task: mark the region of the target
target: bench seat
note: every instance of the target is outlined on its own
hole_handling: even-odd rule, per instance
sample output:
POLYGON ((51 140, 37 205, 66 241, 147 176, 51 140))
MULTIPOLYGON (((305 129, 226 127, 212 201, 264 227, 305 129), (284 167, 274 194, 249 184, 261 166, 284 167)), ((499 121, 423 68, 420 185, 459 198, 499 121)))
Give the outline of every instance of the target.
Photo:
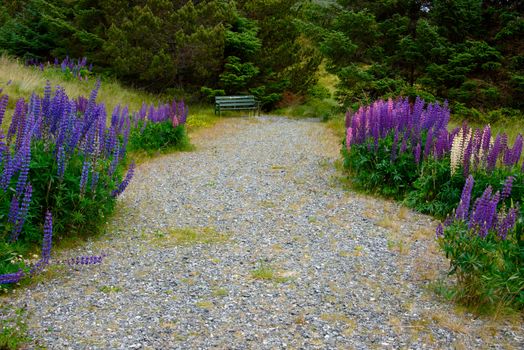
POLYGON ((228 110, 251 110, 260 114, 260 105, 253 95, 249 95, 245 96, 215 96, 215 114, 221 115, 221 111, 228 110))

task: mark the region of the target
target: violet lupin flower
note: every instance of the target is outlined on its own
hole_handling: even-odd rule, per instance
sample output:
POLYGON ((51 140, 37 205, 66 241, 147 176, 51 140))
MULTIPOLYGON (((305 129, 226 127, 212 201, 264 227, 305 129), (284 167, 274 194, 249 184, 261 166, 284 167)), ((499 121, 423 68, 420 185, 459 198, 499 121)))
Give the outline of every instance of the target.
POLYGON ((27 216, 29 210, 32 194, 33 189, 30 183, 26 185, 24 196, 22 200, 21 206, 17 216, 17 220, 13 229, 11 233, 11 241, 16 241, 21 232, 27 216))
POLYGON ((60 147, 57 152, 57 174, 61 180, 63 177, 65 172, 66 160, 66 156, 65 151, 63 146, 60 146, 60 147))
POLYGON ((9 143, 12 137, 16 134, 18 129, 21 122, 21 119, 25 117, 27 106, 24 99, 20 98, 17 102, 16 105, 15 110, 13 114, 10 126, 8 130, 7 137, 7 142, 9 143))
POLYGON ((134 175, 135 163, 133 162, 130 166, 125 178, 122 182, 118 187, 118 188, 112 191, 112 196, 115 197, 119 196, 122 192, 123 193, 126 188, 134 175))
POLYGON ((501 137, 501 135, 497 135, 493 146, 491 149, 487 158, 487 170, 489 171, 493 171, 496 165, 498 158, 499 155, 502 148, 501 137))
POLYGON ((464 177, 468 176, 471 162, 472 149, 473 145, 472 139, 470 139, 464 152, 463 159, 463 173, 464 177))
POLYGON ((455 218, 458 220, 467 220, 468 216, 471 198, 471 194, 474 184, 474 180, 473 176, 469 175, 465 183, 462 193, 460 201, 455 214, 455 218))
POLYGON ((501 200, 505 200, 505 199, 510 197, 512 189, 513 181, 515 180, 514 176, 510 176, 508 177, 507 177, 504 183, 504 186, 502 191, 501 200))
POLYGON ((2 95, 4 96, 0 97, 0 126, 2 123, 5 112, 7 108, 8 100, 9 99, 8 95, 2 95))
POLYGON ((16 194, 20 197, 24 189, 28 179, 31 155, 30 142, 31 138, 29 134, 28 136, 26 136, 27 139, 19 152, 21 152, 20 158, 21 162, 20 168, 21 168, 16 189, 16 194))
POLYGON ((426 143, 424 149, 424 159, 427 159, 432 149, 433 141, 433 133, 432 129, 430 129, 427 134, 426 143))
POLYGON ((523 148, 524 143, 524 139, 521 133, 516 138, 513 148, 513 164, 515 165, 519 163, 521 156, 523 148))
POLYGON ((470 216, 469 224, 469 228, 471 229, 476 226, 479 227, 483 222, 490 203, 492 192, 492 187, 488 186, 480 197, 476 199, 473 209, 473 211, 470 216))
POLYGON ((507 233, 515 227, 516 222, 518 214, 518 210, 515 208, 511 208, 508 213, 507 215, 498 226, 497 229, 497 236, 503 240, 505 240, 507 236, 507 233))
POLYGON ((398 140, 399 136, 398 131, 396 128, 394 135, 394 137, 391 152, 391 161, 394 162, 397 156, 398 140))
POLYGON ((10 284, 17 283, 25 276, 24 272, 20 269, 17 271, 19 272, 0 275, 0 284, 10 284))
POLYGON ((94 171, 92 174, 91 183, 91 191, 93 191, 94 192, 98 184, 99 176, 100 174, 98 172, 94 171))
POLYGON ((44 235, 43 242, 41 259, 44 264, 48 264, 51 256, 51 255, 53 228, 52 216, 51 212, 47 211, 45 216, 44 231, 44 235))
POLYGON ((85 159, 83 164, 80 182, 80 190, 81 194, 84 194, 85 192, 89 174, 90 167, 90 163, 89 160, 85 159))
POLYGON ((418 142, 414 150, 414 155, 416 164, 419 165, 421 158, 420 160, 421 154, 421 146, 418 142))
POLYGON ((113 150, 113 157, 110 166, 108 170, 108 174, 111 178, 112 177, 118 165, 119 160, 119 156, 120 152, 119 153, 120 148, 120 144, 117 142, 113 150))
POLYGON ((436 229, 436 237, 437 239, 444 236, 444 229, 442 224, 440 222, 436 229))
POLYGON ((8 223, 13 224, 17 223, 19 208, 19 203, 18 199, 16 195, 15 194, 12 198, 9 212, 8 217, 8 223))

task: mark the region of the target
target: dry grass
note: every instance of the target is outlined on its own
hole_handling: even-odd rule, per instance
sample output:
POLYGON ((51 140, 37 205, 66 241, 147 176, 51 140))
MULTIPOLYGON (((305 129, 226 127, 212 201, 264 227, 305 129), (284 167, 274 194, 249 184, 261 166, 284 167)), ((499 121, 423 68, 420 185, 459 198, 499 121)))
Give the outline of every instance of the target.
MULTIPOLYGON (((26 99, 34 92, 41 95, 43 94, 46 81, 50 82, 52 87, 59 85, 63 87, 70 98, 75 98, 82 95, 88 97, 96 82, 95 78, 88 81, 80 81, 76 79, 66 79, 65 75, 57 69, 47 69, 43 72, 36 68, 30 67, 26 67, 16 60, 4 55, 0 57, 0 88, 3 88, 3 92, 9 95, 10 99, 6 121, 9 122, 10 112, 14 109, 15 101, 22 97, 26 99), (11 81, 9 85, 6 84, 11 81)), ((142 91, 126 88, 117 82, 110 80, 104 80, 101 85, 98 100, 106 105, 109 115, 116 105, 120 104, 129 106, 130 111, 134 111, 139 110, 143 102, 150 103, 157 103, 168 98, 147 93, 142 91)))
POLYGON ((381 227, 389 230, 393 232, 399 232, 400 228, 400 226, 398 222, 397 222, 393 219, 390 216, 386 215, 381 220, 377 222, 377 225, 381 227))

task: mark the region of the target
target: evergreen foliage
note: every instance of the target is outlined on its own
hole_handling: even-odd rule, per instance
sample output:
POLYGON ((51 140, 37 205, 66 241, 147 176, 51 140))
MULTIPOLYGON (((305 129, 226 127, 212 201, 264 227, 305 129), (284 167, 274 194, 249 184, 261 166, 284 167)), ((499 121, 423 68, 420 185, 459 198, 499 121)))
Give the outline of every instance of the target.
POLYGON ((13 55, 43 62, 66 57, 85 57, 95 65, 95 71, 116 76, 127 84, 154 91, 185 91, 196 98, 202 97, 201 92, 213 96, 222 91, 228 94, 254 94, 269 107, 281 98, 283 91, 304 92, 315 82, 315 72, 321 59, 317 50, 304 37, 294 21, 300 11, 299 1, 269 0, 234 1, 218 0, 190 1, 149 0, 17 0, 0 6, 0 48, 13 55))
POLYGON ((422 95, 428 101, 437 98, 453 100, 452 108, 463 113, 465 107, 488 110, 506 107, 522 110, 523 76, 524 20, 522 16, 524 5, 521 1, 457 0, 357 1, 353 0, 313 1, 307 7, 302 25, 303 30, 316 41, 319 48, 329 61, 328 69, 340 77, 339 98, 347 106, 357 103, 368 103, 381 97, 411 96, 422 95))

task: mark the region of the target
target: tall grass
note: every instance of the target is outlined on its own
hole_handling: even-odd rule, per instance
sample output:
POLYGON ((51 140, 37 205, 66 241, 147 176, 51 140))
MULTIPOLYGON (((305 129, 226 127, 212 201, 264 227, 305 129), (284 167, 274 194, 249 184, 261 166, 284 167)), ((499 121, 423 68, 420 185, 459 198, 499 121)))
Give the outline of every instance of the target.
MULTIPOLYGON (((35 67, 26 67, 18 60, 2 55, 0 58, 0 88, 2 88, 4 93, 10 96, 6 117, 11 115, 14 108, 15 101, 22 97, 26 99, 34 92, 43 96, 46 81, 50 81, 52 87, 59 85, 64 88, 68 96, 75 98, 79 96, 89 96, 89 93, 93 90, 96 83, 96 78, 89 81, 80 81, 77 79, 67 79, 63 72, 59 69, 51 68, 46 68, 43 72, 35 67)), ((108 111, 112 111, 116 105, 120 104, 129 106, 129 111, 136 111, 140 109, 143 102, 150 104, 165 100, 160 96, 133 89, 126 88, 114 80, 104 80, 100 87, 98 102, 106 105, 108 111)), ((3 125, 9 125, 9 120, 3 125)))

